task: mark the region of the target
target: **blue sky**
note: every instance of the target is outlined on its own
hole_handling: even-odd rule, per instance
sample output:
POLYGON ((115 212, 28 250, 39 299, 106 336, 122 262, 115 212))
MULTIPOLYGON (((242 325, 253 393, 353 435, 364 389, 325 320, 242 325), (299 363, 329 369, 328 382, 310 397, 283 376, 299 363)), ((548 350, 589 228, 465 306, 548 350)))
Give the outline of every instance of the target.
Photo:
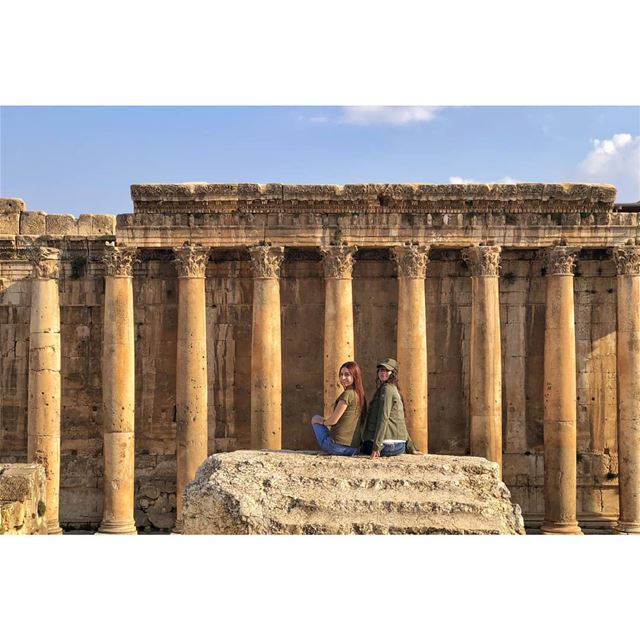
POLYGON ((30 210, 79 214, 87 212, 120 213, 132 211, 128 186, 134 183, 203 181, 216 182, 352 183, 357 182, 559 182, 566 181, 611 182, 618 187, 618 202, 640 201, 640 107, 353 107, 75 107, 3 107, 0 111, 0 191, 3 197, 22 197, 30 210))

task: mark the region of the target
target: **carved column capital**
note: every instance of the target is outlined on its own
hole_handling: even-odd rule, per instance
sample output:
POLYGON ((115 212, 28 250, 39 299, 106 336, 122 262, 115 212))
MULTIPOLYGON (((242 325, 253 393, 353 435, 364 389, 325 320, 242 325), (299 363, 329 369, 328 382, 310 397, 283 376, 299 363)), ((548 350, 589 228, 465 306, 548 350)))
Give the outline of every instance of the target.
POLYGON ((397 267, 397 271, 398 277, 417 278, 425 278, 427 269, 429 246, 410 243, 405 244, 392 247, 392 255, 397 267))
POLYGON ((204 278, 209 258, 210 248, 185 242, 183 246, 179 248, 174 248, 175 263, 179 278, 204 278))
POLYGON ((626 244, 614 247, 613 252, 613 256, 616 266, 618 275, 640 275, 640 245, 633 242, 633 240, 629 240, 626 244))
POLYGON ((461 255, 470 268, 472 276, 489 277, 499 277, 501 247, 492 245, 481 245, 464 248, 461 255))
POLYGON ((268 279, 279 278, 281 265, 284 259, 284 247, 274 247, 267 243, 263 243, 248 248, 251 258, 253 274, 255 278, 266 278, 268 279))
POLYGON ((33 272, 32 277, 38 279, 59 278, 59 267, 60 249, 33 245, 26 249, 28 259, 33 266, 33 272))
POLYGON ((105 242, 105 251, 102 260, 105 265, 105 275, 119 277, 132 277, 133 273, 133 267, 134 263, 140 261, 136 254, 136 248, 130 248, 117 246, 115 242, 105 242))
POLYGON ((346 243, 342 243, 337 245, 321 247, 321 251, 323 254, 323 260, 324 274, 325 278, 348 279, 352 278, 353 262, 353 255, 357 250, 357 246, 350 246, 346 243))
POLYGON ((547 276, 556 275, 573 275, 573 271, 576 263, 579 247, 570 247, 565 244, 558 244, 545 249, 544 258, 547 276))

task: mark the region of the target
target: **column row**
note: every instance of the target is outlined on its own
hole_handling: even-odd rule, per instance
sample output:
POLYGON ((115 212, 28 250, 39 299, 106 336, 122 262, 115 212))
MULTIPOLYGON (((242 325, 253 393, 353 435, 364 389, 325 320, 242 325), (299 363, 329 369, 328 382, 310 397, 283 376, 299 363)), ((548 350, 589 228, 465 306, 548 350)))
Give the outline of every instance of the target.
MULTIPOLYGON (((559 244, 546 250, 547 284, 544 359, 544 408, 545 516, 542 531, 550 533, 580 533, 576 518, 576 395, 573 269, 578 249, 559 244)), ((107 243, 104 256, 105 278, 103 369, 104 447, 104 507, 101 533, 134 533, 134 408, 135 404, 133 299, 132 280, 135 250, 107 243)), ((28 457, 44 465, 47 476, 47 524, 50 533, 59 533, 60 403, 60 320, 57 278, 59 251, 38 246, 30 251, 33 268, 30 336, 28 428, 28 457)), ((207 356, 205 274, 210 249, 187 243, 174 251, 179 285, 176 388, 177 516, 175 532, 181 532, 183 490, 207 455, 207 356)), ((502 463, 500 318, 498 286, 500 247, 480 245, 463 249, 463 257, 470 267, 472 295, 469 413, 471 453, 502 463)), ((620 482, 620 532, 640 533, 640 247, 632 242, 613 249, 618 275, 618 435, 620 482)), ((282 377, 279 275, 285 249, 264 243, 249 249, 254 277, 251 390, 251 448, 281 448, 282 377)), ((405 390, 405 411, 411 435, 420 450, 428 450, 428 399, 425 283, 429 246, 410 244, 391 248, 398 275, 397 357, 411 383, 405 390)), ((324 399, 327 410, 337 394, 336 371, 341 363, 355 358, 352 289, 353 256, 358 248, 342 244, 322 248, 325 282, 324 399)))

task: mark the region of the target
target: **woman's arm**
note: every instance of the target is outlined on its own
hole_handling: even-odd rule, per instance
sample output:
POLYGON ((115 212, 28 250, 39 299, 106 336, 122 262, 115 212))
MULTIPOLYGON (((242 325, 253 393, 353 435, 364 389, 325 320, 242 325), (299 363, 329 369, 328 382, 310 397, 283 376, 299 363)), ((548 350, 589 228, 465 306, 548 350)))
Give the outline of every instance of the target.
POLYGON ((378 415, 374 440, 373 451, 371 457, 378 457, 383 445, 382 445, 387 429, 392 407, 394 394, 387 384, 385 384, 380 391, 380 409, 378 415))
POLYGON ((331 415, 323 420, 323 424, 328 427, 333 426, 337 423, 347 409, 347 403, 344 399, 340 399, 337 403, 331 415))

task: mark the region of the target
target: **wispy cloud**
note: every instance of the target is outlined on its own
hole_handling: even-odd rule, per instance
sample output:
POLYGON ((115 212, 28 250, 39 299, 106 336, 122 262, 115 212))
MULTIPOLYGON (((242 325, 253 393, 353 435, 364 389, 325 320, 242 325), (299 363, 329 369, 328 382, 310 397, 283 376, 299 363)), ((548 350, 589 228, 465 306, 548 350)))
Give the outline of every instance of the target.
MULTIPOLYGON (((458 176, 453 176, 449 177, 449 184, 477 184, 485 181, 479 181, 473 178, 465 178, 458 176)), ((516 184, 521 181, 515 179, 510 176, 506 176, 498 180, 493 181, 489 181, 489 183, 496 184, 516 184)))
POLYGON ((617 133, 608 139, 591 139, 592 149, 578 165, 578 173, 582 178, 592 182, 611 183, 617 186, 620 198, 635 200, 640 199, 640 136, 634 136, 629 133, 617 133))
POLYGON ((432 120, 436 117, 436 113, 442 109, 442 107, 412 106, 352 106, 343 108, 341 123, 365 126, 374 125, 382 125, 401 126, 418 122, 427 122, 432 120))
POLYGON ((297 115, 298 119, 315 124, 332 123, 342 125, 369 126, 391 126, 395 127, 430 121, 436 118, 436 114, 445 107, 409 106, 349 106, 342 107, 336 112, 330 114, 303 115, 297 115))

